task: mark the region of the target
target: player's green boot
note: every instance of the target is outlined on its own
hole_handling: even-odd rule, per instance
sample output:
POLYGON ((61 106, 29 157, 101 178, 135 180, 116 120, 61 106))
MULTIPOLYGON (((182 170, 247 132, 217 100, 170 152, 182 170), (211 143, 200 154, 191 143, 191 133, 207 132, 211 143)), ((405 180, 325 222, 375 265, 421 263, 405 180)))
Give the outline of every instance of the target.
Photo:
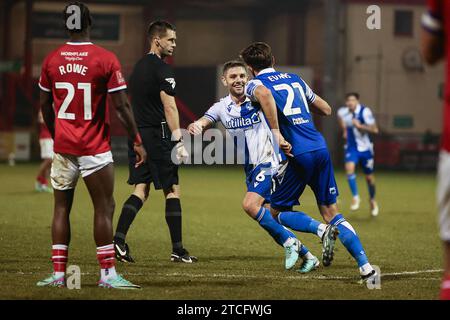
POLYGON ((35 191, 40 192, 42 192, 42 186, 37 180, 35 183, 35 191))
POLYGON ((299 257, 299 253, 301 244, 298 240, 298 239, 293 238, 289 238, 284 245, 285 251, 285 267, 287 270, 292 269, 295 265, 299 257))
POLYGON ((320 262, 318 258, 314 256, 312 259, 305 259, 302 264, 299 270, 297 270, 298 272, 303 273, 307 273, 312 271, 318 268, 320 264, 320 262))
POLYGON ((57 277, 53 274, 47 278, 41 281, 37 282, 37 284, 36 285, 40 287, 65 287, 65 276, 57 277))
POLYGON ((140 289, 141 287, 132 283, 129 281, 125 279, 120 275, 116 275, 118 276, 104 280, 101 279, 98 283, 98 286, 103 288, 124 289, 140 289))
POLYGON ((47 185, 41 185, 41 192, 53 194, 53 189, 47 185))

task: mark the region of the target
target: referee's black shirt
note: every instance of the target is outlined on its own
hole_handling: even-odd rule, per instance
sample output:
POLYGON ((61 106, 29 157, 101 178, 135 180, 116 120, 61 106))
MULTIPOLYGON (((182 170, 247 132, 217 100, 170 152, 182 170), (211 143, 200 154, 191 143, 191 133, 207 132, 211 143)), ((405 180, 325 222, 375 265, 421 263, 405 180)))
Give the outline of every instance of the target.
POLYGON ((169 95, 173 96, 177 95, 175 89, 176 84, 172 67, 159 58, 156 54, 149 53, 139 60, 136 64, 129 80, 129 90, 131 98, 131 102, 136 122, 139 128, 152 127, 161 127, 161 122, 165 120, 164 108, 160 96, 160 92, 163 91, 169 95))

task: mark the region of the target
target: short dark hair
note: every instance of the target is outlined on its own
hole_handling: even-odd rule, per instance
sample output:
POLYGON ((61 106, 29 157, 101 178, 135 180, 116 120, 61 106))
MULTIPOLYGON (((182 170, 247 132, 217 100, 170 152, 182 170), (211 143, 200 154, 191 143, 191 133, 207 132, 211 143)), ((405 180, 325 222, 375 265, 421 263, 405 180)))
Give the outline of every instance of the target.
POLYGON ((247 65, 249 65, 251 68, 259 71, 272 66, 273 62, 273 56, 271 48, 267 43, 261 42, 255 42, 246 48, 241 51, 240 55, 247 65))
POLYGON ((247 73, 247 68, 244 62, 240 60, 233 60, 226 62, 223 66, 222 72, 224 76, 228 70, 235 67, 241 67, 245 69, 247 73))
POLYGON ((89 8, 83 3, 78 1, 75 1, 71 2, 65 7, 63 12, 64 26, 67 31, 71 33, 82 33, 86 31, 91 25, 92 27, 92 16, 91 16, 89 8), (68 13, 67 11, 70 6, 77 6, 80 10, 80 28, 69 29, 67 23, 69 17, 72 17, 73 13, 68 13))
POLYGON ((171 30, 176 31, 176 30, 175 26, 167 21, 163 20, 158 20, 151 22, 148 27, 147 34, 147 35, 150 40, 157 36, 161 37, 165 35, 167 32, 167 30, 171 30))
POLYGON ((353 97, 357 99, 358 101, 360 98, 360 97, 359 93, 355 92, 350 92, 346 94, 345 97, 347 99, 351 97, 353 97))

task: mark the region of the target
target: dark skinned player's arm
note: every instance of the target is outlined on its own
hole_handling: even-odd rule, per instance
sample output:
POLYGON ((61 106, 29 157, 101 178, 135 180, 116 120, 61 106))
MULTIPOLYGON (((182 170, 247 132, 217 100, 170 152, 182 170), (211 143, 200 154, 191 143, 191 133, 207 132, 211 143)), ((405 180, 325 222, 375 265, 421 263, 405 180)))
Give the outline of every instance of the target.
POLYGON ((113 106, 114 106, 117 113, 119 119, 126 130, 127 130, 128 136, 134 143, 134 148, 137 158, 136 166, 139 166, 145 162, 147 155, 142 145, 142 141, 137 128, 128 98, 124 90, 121 90, 110 94, 113 106))
POLYGON ((432 33, 424 29, 422 31, 422 37, 421 46, 422 54, 425 60, 429 65, 433 65, 443 59, 445 55, 444 44, 444 39, 443 34, 438 34, 432 33))
POLYGON ((55 114, 53 108, 53 97, 51 92, 47 92, 42 90, 40 90, 40 107, 43 117, 45 123, 53 139, 54 139, 55 133, 55 114))

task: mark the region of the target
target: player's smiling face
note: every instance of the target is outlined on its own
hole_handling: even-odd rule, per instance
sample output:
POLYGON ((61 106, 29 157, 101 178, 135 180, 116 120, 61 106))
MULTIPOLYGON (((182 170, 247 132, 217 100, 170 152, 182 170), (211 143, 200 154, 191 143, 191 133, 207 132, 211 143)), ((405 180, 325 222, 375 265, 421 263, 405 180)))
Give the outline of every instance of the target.
POLYGON ((227 70, 225 74, 222 79, 223 83, 228 89, 231 94, 238 97, 243 95, 244 93, 245 86, 248 80, 247 72, 245 68, 238 66, 237 67, 233 67, 227 70))
POLYGON ((176 32, 172 30, 167 30, 166 35, 156 40, 158 41, 161 53, 161 56, 165 57, 168 56, 172 56, 174 52, 174 50, 176 46, 176 32))

